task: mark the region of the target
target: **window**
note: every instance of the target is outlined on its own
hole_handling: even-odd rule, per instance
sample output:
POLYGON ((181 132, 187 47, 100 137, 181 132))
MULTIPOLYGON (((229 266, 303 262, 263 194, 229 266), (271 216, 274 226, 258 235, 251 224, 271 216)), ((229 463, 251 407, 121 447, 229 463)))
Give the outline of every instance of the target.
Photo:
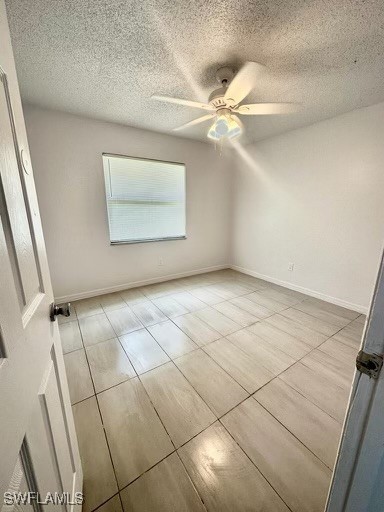
POLYGON ((111 244, 177 239, 185 238, 186 234, 185 225, 185 166, 182 164, 112 155, 103 155, 103 160, 110 238, 111 244))

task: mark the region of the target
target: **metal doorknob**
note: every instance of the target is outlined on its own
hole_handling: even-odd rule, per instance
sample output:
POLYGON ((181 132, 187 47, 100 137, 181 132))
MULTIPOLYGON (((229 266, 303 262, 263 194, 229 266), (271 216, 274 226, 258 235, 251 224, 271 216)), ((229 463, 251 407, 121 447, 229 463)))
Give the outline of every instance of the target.
POLYGON ((52 322, 56 320, 56 316, 58 315, 62 315, 66 317, 69 317, 71 313, 71 305, 69 302, 67 303, 57 305, 53 302, 50 306, 50 319, 52 322))

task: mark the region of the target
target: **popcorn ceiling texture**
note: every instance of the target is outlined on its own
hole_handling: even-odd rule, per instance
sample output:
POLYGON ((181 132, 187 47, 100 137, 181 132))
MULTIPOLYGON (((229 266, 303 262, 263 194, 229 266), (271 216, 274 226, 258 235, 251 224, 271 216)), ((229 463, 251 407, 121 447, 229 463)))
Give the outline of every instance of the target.
MULTIPOLYGON (((218 67, 229 64, 237 68, 248 59, 267 65, 256 88, 247 98, 247 102, 290 101, 302 103, 302 111, 288 116, 243 117, 246 128, 244 142, 253 142, 364 106, 384 101, 384 4, 382 0, 224 0, 7 0, 7 9, 23 102, 136 127, 170 133, 171 129, 198 117, 201 111, 181 106, 155 102, 149 98, 154 93, 205 101, 216 86, 215 72, 218 67)), ((177 136, 206 140, 207 123, 179 132, 177 136)))

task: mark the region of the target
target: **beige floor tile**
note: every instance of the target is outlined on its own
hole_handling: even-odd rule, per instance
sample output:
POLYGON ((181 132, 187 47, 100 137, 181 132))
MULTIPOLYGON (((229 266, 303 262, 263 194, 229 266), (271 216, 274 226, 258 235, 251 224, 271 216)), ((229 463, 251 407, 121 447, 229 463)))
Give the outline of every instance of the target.
POLYGON ((165 427, 176 447, 180 446, 215 421, 215 416, 177 368, 170 362, 141 376, 141 380, 165 427))
POLYGON ((346 335, 340 331, 340 332, 336 333, 331 339, 335 340, 348 346, 358 351, 361 345, 361 339, 357 339, 348 335, 346 335))
POLYGON ((199 288, 194 288, 190 290, 190 293, 197 298, 206 304, 211 305, 213 305, 222 302, 224 299, 213 291, 206 287, 203 287, 199 288))
POLYGON ((345 316, 340 316, 333 313, 325 310, 317 305, 312 303, 305 300, 305 301, 295 305, 295 309, 299 310, 327 323, 335 326, 340 329, 346 326, 351 320, 344 317, 345 316))
MULTIPOLYGON (((239 283, 238 281, 231 280, 223 282, 217 284, 215 293, 221 296, 227 300, 234 298, 238 296, 242 296, 250 293, 254 291, 254 287, 245 283, 239 283)), ((213 287, 210 288, 214 289, 213 287)))
POLYGON ((205 277, 202 276, 204 275, 197 275, 193 276, 190 276, 185 278, 181 278, 177 280, 184 290, 191 290, 194 288, 199 288, 204 287, 207 283, 211 284, 209 280, 205 277))
POLYGON ((288 512, 288 509, 268 483, 228 433, 222 425, 217 422, 179 449, 179 454, 184 463, 191 478, 209 511, 214 512, 288 512))
POLYGON ((360 338, 362 335, 367 321, 367 317, 364 315, 360 315, 357 319, 353 321, 347 326, 343 329, 352 329, 360 338))
POLYGON ((168 319, 160 309, 155 306, 152 302, 148 301, 144 302, 138 304, 132 305, 132 310, 142 323, 145 327, 164 321, 168 319))
POLYGON ((248 393, 205 353, 200 349, 177 359, 175 363, 184 375, 215 414, 220 417, 234 407, 248 396, 248 393))
POLYGON ((330 381, 344 389, 350 389, 356 365, 354 360, 346 359, 343 361, 337 358, 331 357, 327 354, 319 349, 315 349, 301 360, 302 364, 314 370, 318 374, 323 376, 330 381))
POLYGON ((121 295, 118 293, 111 293, 109 294, 102 295, 98 298, 100 298, 100 302, 102 307, 104 311, 109 311, 122 308, 122 307, 126 307, 126 303, 123 299, 121 295))
MULTIPOLYGON (((207 290, 222 298, 222 302, 233 298, 242 294, 239 294, 233 291, 232 290, 229 286, 226 286, 227 283, 215 283, 217 284, 208 285, 207 290)), ((250 293, 251 289, 246 289, 244 293, 250 293)))
POLYGON ((292 388, 278 377, 266 385, 253 396, 260 403, 311 451, 331 469, 333 469, 334 464, 341 432, 341 425, 327 414, 292 388))
POLYGON ((216 310, 211 307, 207 307, 207 308, 197 311, 194 314, 195 316, 204 322, 223 336, 225 336, 242 328, 240 325, 216 310))
POLYGON ((141 374, 165 363, 171 360, 156 341, 146 329, 142 329, 120 337, 120 341, 132 364, 138 374, 141 374))
POLYGON ((226 301, 227 302, 220 303, 212 307, 241 326, 246 327, 255 323, 259 321, 259 318, 255 316, 247 311, 230 302, 226 301))
POLYGON ((335 358, 341 361, 346 361, 349 363, 355 364, 357 353, 358 355, 358 347, 352 347, 343 343, 332 337, 318 347, 318 349, 334 358, 335 358))
POLYGON ((131 288, 133 289, 129 289, 119 292, 120 295, 123 299, 129 306, 135 304, 142 302, 146 302, 148 300, 146 296, 142 293, 141 288, 131 288))
POLYGON ((105 504, 98 508, 96 512, 123 512, 123 511, 120 500, 119 495, 116 495, 105 503, 105 504))
POLYGON ((185 314, 189 312, 189 310, 176 301, 172 296, 165 296, 167 297, 162 297, 158 299, 154 299, 153 302, 166 316, 170 318, 178 316, 185 314))
POLYGON ((240 349, 256 359, 259 363, 261 365, 275 375, 277 375, 296 362, 296 360, 271 344, 256 335, 247 329, 244 329, 226 337, 229 340, 240 349))
POLYGON ((78 321, 73 321, 59 325, 60 336, 62 344, 63 352, 64 354, 83 348, 82 338, 79 327, 78 321))
POLYGON ((72 404, 76 403, 94 395, 94 391, 90 373, 84 349, 81 349, 64 355, 64 359, 68 383, 71 401, 72 404))
POLYGON ((323 512, 331 476, 331 471, 287 430, 271 415, 251 397, 226 415, 222 420, 223 424, 252 460, 261 472, 293 512, 323 512))
POLYGON ((331 324, 297 309, 293 308, 289 308, 281 312, 282 315, 294 321, 321 333, 329 337, 336 333, 341 328, 331 324))
POLYGON ((364 315, 360 315, 360 316, 345 327, 339 332, 343 332, 345 331, 351 335, 358 338, 359 339, 362 337, 366 323, 366 318, 364 315), (361 321, 362 317, 365 320, 361 321))
POLYGON ((151 300, 175 293, 183 290, 182 286, 176 281, 167 281, 165 282, 157 283, 150 285, 145 286, 141 288, 141 291, 151 300))
POLYGON ((229 301, 229 303, 233 304, 238 307, 250 313, 259 319, 263 319, 275 314, 274 311, 268 309, 262 306, 247 298, 247 296, 240 296, 242 297, 237 297, 229 301))
POLYGON ((269 288, 273 289, 279 292, 284 294, 295 298, 299 301, 300 301, 304 300, 308 298, 308 296, 304 294, 294 290, 278 285, 274 283, 269 283, 269 288))
POLYGON ((181 292, 171 296, 171 297, 188 310, 188 312, 192 312, 206 307, 206 303, 202 302, 201 300, 194 296, 190 293, 185 291, 186 292, 181 292))
POLYGON ((280 377, 284 381, 316 405, 321 409, 340 423, 343 423, 349 395, 349 390, 341 388, 322 375, 310 368, 300 363, 296 363, 294 366, 286 370, 280 377))
POLYGON ((105 313, 104 313, 82 318, 79 321, 80 328, 83 340, 85 346, 89 346, 115 337, 114 331, 105 313))
POLYGON ((144 326, 142 324, 133 312, 130 307, 126 306, 126 307, 119 309, 107 312, 108 319, 109 319, 117 336, 120 336, 137 330, 142 328, 144 326))
POLYGON ((252 393, 271 380, 274 376, 271 372, 262 366, 255 357, 250 356, 243 351, 239 349, 229 341, 223 338, 204 347, 204 351, 209 355, 244 388, 250 393, 252 393))
POLYGON ((117 492, 117 486, 113 469, 98 408, 95 397, 92 397, 73 406, 73 412, 80 453, 84 476, 84 486, 83 490, 85 498, 85 502, 82 511, 88 512, 100 505, 117 492))
POLYGON ((243 296, 256 290, 260 287, 256 284, 255 286, 251 281, 243 280, 241 283, 240 281, 231 279, 231 280, 224 283, 223 283, 226 287, 232 291, 238 295, 236 296, 243 296))
POLYGON ((362 324, 356 320, 351 323, 341 330, 335 334, 332 338, 355 349, 359 348, 361 344, 363 334, 364 324, 362 324))
POLYGON ((245 296, 250 300, 268 309, 277 313, 287 308, 288 306, 272 298, 268 297, 263 294, 263 290, 257 291, 245 296))
POLYGON ((365 314, 360 314, 356 319, 354 322, 354 323, 358 323, 363 325, 364 326, 366 322, 366 318, 367 318, 365 314))
POLYGON ((168 455, 173 451, 173 446, 152 405, 141 383, 138 378, 133 378, 98 395, 99 403, 104 426, 107 436, 120 489, 125 486, 168 455))
POLYGON ((287 306, 287 307, 292 306, 300 302, 306 298, 303 294, 302 298, 298 298, 289 294, 284 290, 279 290, 270 287, 258 292, 262 295, 277 301, 278 302, 287 306))
POLYGON ((262 338, 267 342, 293 358, 297 360, 307 354, 312 348, 311 346, 285 332, 270 325, 265 320, 253 325, 248 328, 253 333, 262 338))
POLYGON ((204 512, 206 510, 196 491, 177 454, 173 453, 122 491, 121 495, 125 512, 204 512))
POLYGON ((188 353, 198 348, 198 347, 184 332, 171 321, 167 321, 148 327, 149 331, 170 358, 176 358, 188 353))
POLYGON ((221 338, 221 334, 215 330, 211 328, 204 322, 195 316, 195 313, 192 313, 178 317, 173 320, 176 325, 195 342, 198 346, 202 346, 206 344, 221 338))
POLYGON ((232 279, 239 282, 251 287, 253 291, 264 289, 268 287, 270 287, 271 283, 269 283, 263 280, 253 277, 252 276, 239 273, 236 274, 238 275, 233 276, 232 279))
POLYGON ((314 305, 318 308, 341 317, 348 319, 351 321, 357 319, 360 315, 359 313, 343 307, 336 305, 330 303, 313 297, 305 297, 305 302, 314 305))
POLYGON ((72 305, 75 309, 78 319, 98 314, 103 313, 103 309, 102 308, 98 297, 94 297, 92 298, 79 300, 72 303, 72 305))
POLYGON ((281 330, 289 334, 313 348, 315 348, 328 339, 328 336, 320 333, 309 328, 304 325, 279 314, 276 314, 266 319, 265 318, 265 323, 281 330))
POLYGON ((95 388, 97 393, 116 385, 128 379, 135 377, 136 374, 126 354, 117 339, 113 339, 91 346, 86 349, 90 368, 95 388))

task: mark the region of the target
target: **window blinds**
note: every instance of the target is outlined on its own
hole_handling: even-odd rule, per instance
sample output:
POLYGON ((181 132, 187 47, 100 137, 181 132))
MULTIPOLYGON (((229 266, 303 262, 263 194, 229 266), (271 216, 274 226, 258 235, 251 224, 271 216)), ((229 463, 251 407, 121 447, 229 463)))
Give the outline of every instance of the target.
POLYGON ((109 155, 103 155, 104 173, 110 236, 111 243, 120 243, 181 238, 185 238, 185 166, 181 164, 109 155))

